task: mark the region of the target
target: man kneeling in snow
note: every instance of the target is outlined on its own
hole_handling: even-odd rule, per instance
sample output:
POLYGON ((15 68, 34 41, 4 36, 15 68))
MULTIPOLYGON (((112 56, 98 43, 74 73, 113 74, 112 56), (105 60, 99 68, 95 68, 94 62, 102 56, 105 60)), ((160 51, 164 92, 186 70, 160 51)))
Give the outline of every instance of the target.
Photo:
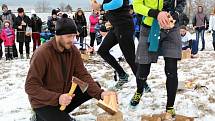
POLYGON ((73 20, 68 18, 64 16, 63 18, 58 20, 56 26, 56 35, 54 39, 44 44, 35 51, 33 55, 30 63, 30 67, 26 81, 25 86, 25 90, 29 97, 30 103, 33 109, 36 114, 36 121, 75 121, 68 114, 83 103, 92 98, 101 99, 105 96, 113 94, 113 92, 106 91, 102 90, 98 84, 93 80, 91 76, 87 71, 83 64, 79 51, 72 43, 76 35, 77 31, 76 25, 74 24, 73 20), (67 96, 71 86, 71 81, 73 76, 74 76, 85 82, 89 84, 89 86, 86 92, 83 94, 78 86, 73 96, 67 96), (62 111, 59 110, 60 105, 67 106, 66 110, 62 111))

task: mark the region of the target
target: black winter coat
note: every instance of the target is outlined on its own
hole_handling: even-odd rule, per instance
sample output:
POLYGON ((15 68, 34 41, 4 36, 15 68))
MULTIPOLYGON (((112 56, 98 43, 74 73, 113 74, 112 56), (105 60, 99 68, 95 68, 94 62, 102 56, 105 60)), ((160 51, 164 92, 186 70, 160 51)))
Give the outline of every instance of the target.
POLYGON ((42 22, 41 18, 38 17, 38 16, 35 16, 31 17, 31 18, 32 32, 36 32, 40 33, 42 28, 42 22))
POLYGON ((17 31, 17 35, 16 36, 17 42, 31 42, 31 37, 29 36, 24 35, 26 34, 26 30, 27 26, 32 27, 30 18, 28 16, 24 15, 23 17, 17 16, 14 22, 14 29, 18 30, 17 31), (19 29, 18 26, 21 26, 22 21, 23 21, 28 25, 22 25, 22 29, 19 29))
POLYGON ((77 26, 77 27, 79 34, 80 32, 79 37, 86 37, 87 35, 87 30, 86 25, 87 27, 87 22, 85 16, 75 16, 74 19, 77 26))

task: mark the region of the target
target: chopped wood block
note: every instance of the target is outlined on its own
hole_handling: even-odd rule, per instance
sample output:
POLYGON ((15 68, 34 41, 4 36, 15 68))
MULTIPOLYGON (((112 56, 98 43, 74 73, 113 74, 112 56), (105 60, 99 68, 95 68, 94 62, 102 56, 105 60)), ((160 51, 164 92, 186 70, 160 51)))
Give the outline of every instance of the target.
POLYGON ((112 114, 112 115, 116 113, 118 111, 118 107, 116 95, 114 93, 113 95, 107 96, 104 97, 104 100, 99 100, 97 104, 98 106, 110 114, 112 114))
POLYGON ((189 49, 185 50, 182 50, 182 61, 183 59, 187 59, 191 58, 191 50, 189 49))
POLYGON ((85 61, 89 60, 89 55, 87 54, 81 54, 81 58, 85 61))
POLYGON ((97 106, 98 106, 104 110, 105 111, 112 115, 113 115, 118 112, 116 109, 103 102, 102 100, 99 100, 97 104, 97 106))
POLYGON ((95 121, 123 121, 123 116, 122 112, 119 111, 113 115, 110 115, 110 114, 106 112, 98 115, 97 118, 97 120, 95 121))
MULTIPOLYGON (((167 113, 162 113, 164 114, 155 114, 151 116, 147 116, 143 115, 141 119, 141 121, 168 121, 172 119, 172 116, 171 115, 167 113)), ((193 117, 189 117, 181 115, 176 115, 175 121, 194 121, 194 118, 193 117)))
POLYGON ((160 117, 156 117, 148 116, 142 116, 141 119, 141 121, 162 121, 160 117))

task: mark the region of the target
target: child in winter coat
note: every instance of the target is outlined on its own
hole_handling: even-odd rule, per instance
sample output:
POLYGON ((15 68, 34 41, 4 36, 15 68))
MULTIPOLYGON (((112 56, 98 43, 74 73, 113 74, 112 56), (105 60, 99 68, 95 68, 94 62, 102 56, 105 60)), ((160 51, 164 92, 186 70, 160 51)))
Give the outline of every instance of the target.
POLYGON ((100 32, 101 30, 102 24, 103 26, 103 22, 100 18, 99 23, 98 22, 95 26, 95 34, 96 34, 95 36, 97 43, 98 46, 102 41, 102 36, 100 32))
POLYGON ((182 44, 182 50, 187 50, 189 47, 191 50, 192 46, 192 42, 191 33, 190 35, 189 30, 188 32, 186 26, 181 26, 180 28, 180 32, 182 44))
POLYGON ((4 23, 4 27, 2 28, 1 35, 1 39, 3 40, 5 48, 5 52, 6 60, 10 60, 13 59, 13 47, 15 40, 15 34, 14 30, 10 27, 10 21, 5 21, 4 23))

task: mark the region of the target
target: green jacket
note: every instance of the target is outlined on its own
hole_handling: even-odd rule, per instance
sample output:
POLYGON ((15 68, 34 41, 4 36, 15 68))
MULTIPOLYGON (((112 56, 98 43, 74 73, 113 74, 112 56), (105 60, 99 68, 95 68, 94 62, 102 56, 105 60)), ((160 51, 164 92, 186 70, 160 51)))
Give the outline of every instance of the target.
POLYGON ((142 15, 146 17, 143 22, 145 24, 149 26, 151 26, 154 18, 153 17, 149 17, 148 14, 149 10, 152 9, 156 10, 157 8, 160 12, 163 8, 163 0, 159 0, 159 4, 158 5, 158 0, 134 0, 133 2, 133 6, 135 13, 141 14, 142 15))

